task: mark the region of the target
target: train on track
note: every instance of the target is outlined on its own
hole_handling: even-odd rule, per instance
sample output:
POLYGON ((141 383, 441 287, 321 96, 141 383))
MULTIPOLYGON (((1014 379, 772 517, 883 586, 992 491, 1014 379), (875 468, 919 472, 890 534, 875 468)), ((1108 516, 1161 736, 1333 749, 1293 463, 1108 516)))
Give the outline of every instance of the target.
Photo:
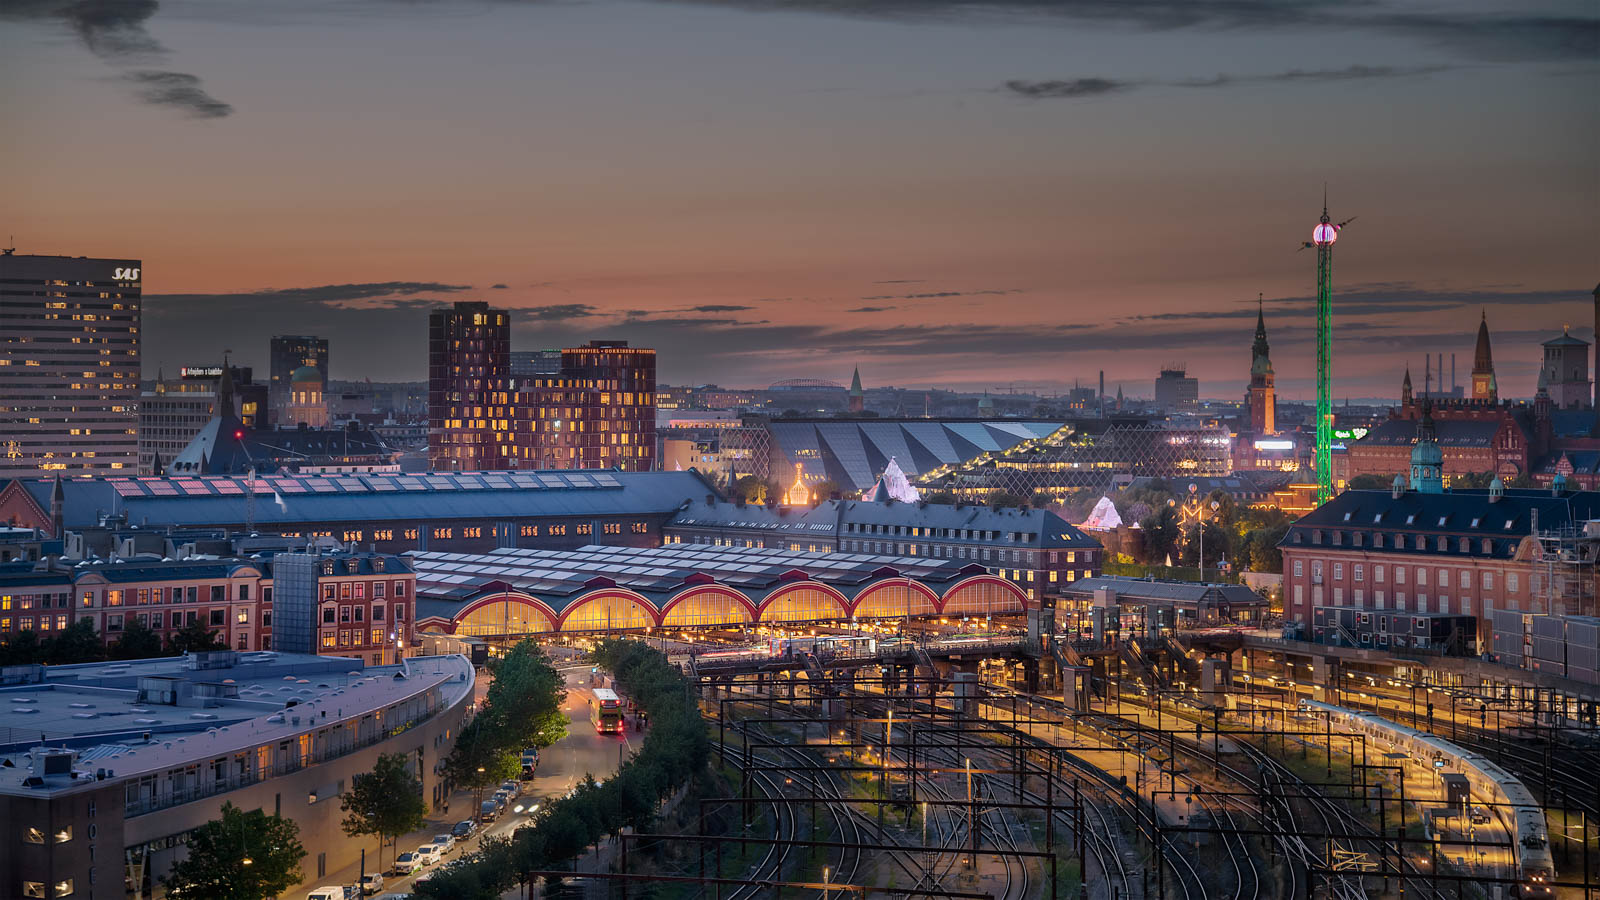
POLYGON ((1302 711, 1328 716, 1332 724, 1390 743, 1417 759, 1434 761, 1458 770, 1466 777, 1474 794, 1489 798, 1503 818, 1509 818, 1512 827, 1519 897, 1541 899, 1554 897, 1553 883, 1555 871, 1544 810, 1521 781, 1490 759, 1435 736, 1376 715, 1303 698, 1298 705, 1302 711))

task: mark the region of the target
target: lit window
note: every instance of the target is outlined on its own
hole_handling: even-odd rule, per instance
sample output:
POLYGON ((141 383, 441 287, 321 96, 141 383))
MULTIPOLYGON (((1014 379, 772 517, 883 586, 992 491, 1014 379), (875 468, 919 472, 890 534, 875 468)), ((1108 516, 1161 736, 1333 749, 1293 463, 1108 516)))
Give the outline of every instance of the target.
POLYGON ((44 835, 43 830, 37 827, 29 826, 23 829, 23 835, 25 843, 38 844, 44 844, 44 835))

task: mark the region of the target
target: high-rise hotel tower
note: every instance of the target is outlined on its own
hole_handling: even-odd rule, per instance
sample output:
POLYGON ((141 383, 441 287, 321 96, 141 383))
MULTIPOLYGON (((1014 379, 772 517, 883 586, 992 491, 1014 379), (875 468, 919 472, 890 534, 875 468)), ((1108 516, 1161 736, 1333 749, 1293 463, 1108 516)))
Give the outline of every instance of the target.
POLYGON ((19 255, 7 250, 0 254, 0 479, 65 474, 136 473, 140 354, 142 264, 140 260, 30 255, 19 255))

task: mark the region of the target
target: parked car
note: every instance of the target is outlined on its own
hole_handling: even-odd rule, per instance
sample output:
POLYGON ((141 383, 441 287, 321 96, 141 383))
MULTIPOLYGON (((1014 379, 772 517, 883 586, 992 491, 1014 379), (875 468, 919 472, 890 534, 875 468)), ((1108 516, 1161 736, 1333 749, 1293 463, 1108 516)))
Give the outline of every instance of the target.
POLYGON ((424 866, 430 866, 439 862, 443 852, 435 845, 431 844, 426 844, 419 847, 415 852, 422 858, 424 866))
POLYGON ((381 873, 369 873, 361 877, 358 886, 363 896, 369 896, 377 894, 383 887, 384 879, 381 873))
POLYGON ((436 834, 430 842, 431 844, 439 849, 441 855, 447 853, 455 847, 456 839, 452 833, 446 832, 447 833, 436 834))
POLYGON ((400 854, 394 861, 394 869, 397 874, 405 875, 413 873, 423 868, 425 864, 421 856, 415 852, 408 851, 400 854))
POLYGON ((1490 824, 1492 820, 1490 815, 1484 807, 1475 805, 1470 808, 1469 817, 1472 824, 1477 825, 1485 825, 1490 824))
POLYGON ((533 778, 536 772, 539 760, 539 753, 537 748, 526 748, 521 755, 521 779, 528 780, 533 778))
POLYGON ((491 801, 495 804, 497 813, 501 812, 505 809, 509 802, 509 795, 503 791, 497 791, 492 796, 491 801))
POLYGON ((477 824, 474 820, 468 819, 456 823, 452 830, 452 834, 456 839, 461 840, 471 836, 477 830, 477 824))
POLYGON ((494 821, 498 813, 499 809, 498 805, 492 800, 486 800, 481 803, 478 820, 482 824, 488 824, 494 821))
POLYGON ((517 781, 507 780, 500 785, 500 790, 508 793, 510 797, 514 798, 520 794, 521 786, 517 781))

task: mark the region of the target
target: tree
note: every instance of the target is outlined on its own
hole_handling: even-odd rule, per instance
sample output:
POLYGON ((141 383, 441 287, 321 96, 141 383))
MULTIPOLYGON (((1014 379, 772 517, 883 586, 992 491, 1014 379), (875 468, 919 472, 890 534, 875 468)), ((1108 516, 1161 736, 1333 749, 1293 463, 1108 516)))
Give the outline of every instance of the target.
POLYGON ((105 658, 106 648, 95 630, 92 619, 84 618, 59 631, 43 644, 44 661, 51 664, 68 664, 100 661, 105 658))
POLYGON ((1014 492, 1007 490, 998 490, 990 495, 988 504, 992 509, 1013 508, 1018 508, 1025 502, 1025 498, 1014 492))
POLYGON ((43 651, 37 633, 30 628, 12 635, 0 649, 0 660, 9 665, 23 665, 41 662, 43 651))
POLYGON ((767 497, 767 484, 761 479, 754 475, 745 475, 738 479, 733 485, 730 492, 734 500, 752 504, 765 504, 767 497))
POLYGON ((923 501, 929 504, 948 505, 956 505, 959 499, 952 491, 945 490, 927 493, 922 496, 923 501))
POLYGON ((213 900, 262 900, 279 895, 301 880, 300 861, 307 855, 300 842, 298 825, 290 820, 258 810, 246 812, 225 801, 219 819, 208 822, 189 833, 187 857, 176 864, 165 880, 169 896, 213 900))
POLYGON ((1171 505, 1163 505, 1140 522, 1143 531, 1146 563, 1159 564, 1178 546, 1180 538, 1180 529, 1176 510, 1171 505))
POLYGON ((1391 488, 1394 479, 1394 475, 1369 474, 1356 475, 1346 482, 1346 488, 1352 490, 1387 490, 1391 488))
POLYGON ((369 834, 377 836, 379 841, 379 870, 383 871, 382 854, 385 843, 393 843, 399 836, 421 828, 428 811, 422 795, 422 783, 408 770, 406 753, 380 754, 371 772, 355 777, 349 791, 341 796, 341 808, 347 814, 342 824, 345 833, 353 837, 369 834))
POLYGON ((455 745, 445 761, 445 774, 453 786, 472 789, 475 794, 473 814, 481 808, 482 794, 486 788, 517 777, 521 772, 519 755, 502 745, 486 710, 461 729, 455 745))
POLYGON ((1042 491, 1035 491, 1027 502, 1030 507, 1034 509, 1045 509, 1054 504, 1055 502, 1054 498, 1048 494, 1042 491))
POLYGON ((168 643, 168 655, 179 655, 186 652, 194 652, 227 649, 225 638, 219 638, 217 633, 198 620, 185 626, 170 637, 168 643))
POLYGON ((1470 489, 1487 489, 1496 476, 1493 472, 1485 471, 1484 472, 1466 473, 1451 476, 1450 484, 1453 488, 1470 489))
POLYGON ((109 655, 114 659, 142 659, 162 656, 161 636, 131 614, 126 615, 126 624, 121 637, 116 644, 111 647, 109 655))

